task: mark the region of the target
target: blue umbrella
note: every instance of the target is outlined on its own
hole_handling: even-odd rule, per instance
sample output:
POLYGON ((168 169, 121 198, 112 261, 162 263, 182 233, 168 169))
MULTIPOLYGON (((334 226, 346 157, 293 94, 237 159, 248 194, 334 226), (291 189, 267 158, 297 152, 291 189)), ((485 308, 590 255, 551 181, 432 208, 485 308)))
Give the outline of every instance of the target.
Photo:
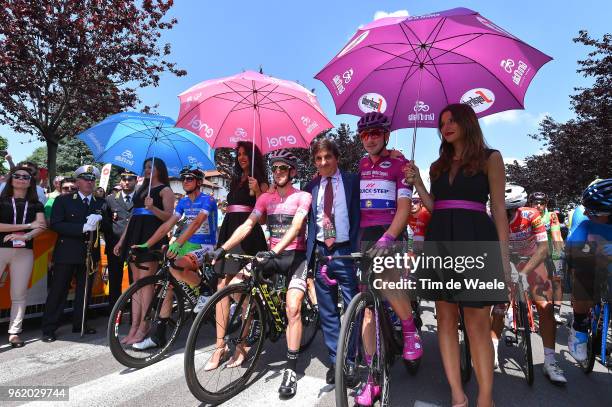
POLYGON ((97 161, 110 163, 140 173, 145 159, 149 157, 162 159, 166 164, 170 176, 178 176, 182 167, 190 165, 196 165, 203 170, 214 169, 214 150, 204 140, 193 133, 185 129, 174 127, 175 121, 169 117, 135 112, 125 112, 112 115, 77 136, 88 145, 97 161))

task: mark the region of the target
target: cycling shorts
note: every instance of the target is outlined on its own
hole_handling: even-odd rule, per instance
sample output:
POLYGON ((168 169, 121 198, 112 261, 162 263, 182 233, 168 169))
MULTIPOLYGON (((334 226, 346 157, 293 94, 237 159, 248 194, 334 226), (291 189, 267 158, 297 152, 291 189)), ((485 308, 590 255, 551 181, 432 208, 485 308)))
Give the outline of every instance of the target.
POLYGON ((214 250, 214 245, 206 244, 195 244, 190 242, 186 242, 181 248, 179 255, 185 259, 189 264, 188 269, 195 270, 202 266, 205 260, 206 253, 210 251, 214 250))
POLYGON ((285 250, 272 259, 269 260, 263 267, 263 273, 269 275, 274 273, 279 274, 284 274, 287 278, 288 285, 287 286, 288 289, 297 289, 306 292, 307 288, 306 282, 308 270, 307 265, 306 254, 304 251, 292 250, 285 250))

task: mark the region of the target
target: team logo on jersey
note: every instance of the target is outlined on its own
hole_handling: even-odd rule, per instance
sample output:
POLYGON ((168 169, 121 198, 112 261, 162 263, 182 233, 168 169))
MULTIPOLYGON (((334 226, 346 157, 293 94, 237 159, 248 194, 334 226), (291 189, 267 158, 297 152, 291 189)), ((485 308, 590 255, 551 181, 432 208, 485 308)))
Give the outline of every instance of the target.
POLYGON ((371 208, 373 205, 371 200, 367 200, 365 204, 366 208, 371 208))
POLYGON ((379 166, 380 166, 380 168, 386 169, 391 167, 392 165, 392 163, 388 161, 385 161, 381 162, 379 166))
POLYGON ((493 105, 495 101, 495 97, 494 93, 490 90, 485 88, 476 88, 470 90, 463 95, 460 100, 460 103, 466 104, 473 108, 475 113, 480 113, 487 110, 493 105))

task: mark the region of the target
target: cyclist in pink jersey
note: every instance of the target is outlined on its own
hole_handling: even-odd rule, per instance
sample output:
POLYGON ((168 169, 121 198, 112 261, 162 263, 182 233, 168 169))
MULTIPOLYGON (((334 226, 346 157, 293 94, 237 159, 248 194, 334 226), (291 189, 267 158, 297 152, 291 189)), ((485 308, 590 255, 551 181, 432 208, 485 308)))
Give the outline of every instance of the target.
MULTIPOLYGON (((554 318, 552 283, 544 262, 548 255, 548 239, 545 226, 537 209, 525 207, 527 200, 527 194, 521 186, 507 184, 505 192, 505 199, 509 225, 509 242, 511 254, 530 258, 522 266, 516 265, 520 272, 526 274, 530 293, 538 311, 540 331, 544 348, 544 356, 543 373, 554 384, 563 385, 567 383, 563 370, 556 364, 555 351, 556 324, 554 318)), ((492 337, 494 342, 499 339, 503 326, 503 312, 493 312, 492 320, 492 337)))
MULTIPOLYGON (((287 341, 287 363, 279 390, 280 397, 293 397, 297 390, 297 377, 296 370, 302 331, 301 312, 301 304, 307 288, 306 282, 307 274, 305 226, 312 199, 311 194, 293 188, 291 182, 297 173, 297 158, 287 150, 280 150, 273 153, 270 158, 272 171, 276 187, 274 191, 264 193, 257 199, 254 210, 248 218, 221 247, 214 251, 213 257, 216 261, 221 258, 248 235, 253 227, 265 216, 270 234, 270 250, 255 254, 259 263, 265 271, 287 274, 289 283, 286 298, 286 310, 288 325, 286 333, 287 341)), ((240 365, 249 351, 243 348, 243 354, 232 367, 240 365)), ((218 345, 224 346, 222 337, 218 345)))
MULTIPOLYGON (((410 211, 412 188, 405 180, 403 169, 408 162, 402 157, 394 157, 386 147, 390 136, 390 119, 383 114, 376 111, 364 115, 358 122, 358 132, 364 148, 368 154, 360 162, 360 205, 361 209, 360 232, 361 250, 367 251, 371 258, 390 255, 389 250, 399 242, 407 242, 406 228, 410 211)), ((417 362, 422 356, 423 352, 421 339, 414 320, 412 307, 407 292, 398 290, 381 290, 401 322, 404 341, 403 350, 403 358, 409 362, 417 362)), ((362 333, 364 344, 366 362, 370 363, 375 347, 375 329, 371 312, 366 309, 362 333)), ((356 404, 362 406, 372 405, 381 393, 380 387, 372 376, 367 381, 355 398, 356 404)), ((386 270, 386 279, 398 280, 402 276, 395 270, 386 270)), ((364 275, 369 272, 369 262, 362 262, 364 275)))

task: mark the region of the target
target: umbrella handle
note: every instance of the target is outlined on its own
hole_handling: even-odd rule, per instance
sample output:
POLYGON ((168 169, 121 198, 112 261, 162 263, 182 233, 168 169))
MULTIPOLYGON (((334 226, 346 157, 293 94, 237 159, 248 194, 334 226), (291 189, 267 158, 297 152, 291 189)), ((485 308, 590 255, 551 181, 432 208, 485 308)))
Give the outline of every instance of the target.
MULTIPOLYGON (((252 152, 251 163, 250 176, 253 177, 254 175, 254 171, 255 149, 255 137, 256 125, 257 107, 254 107, 253 112, 253 135, 252 152)), ((249 188, 249 192, 250 196, 255 196, 255 192, 249 188)))
MULTIPOLYGON (((419 113, 415 111, 415 119, 413 135, 412 144, 411 158, 411 162, 414 162, 415 150, 416 144, 417 126, 419 118, 419 113)), ((424 68, 423 67, 419 67, 419 85, 417 91, 417 98, 415 104, 419 102, 420 98, 421 87, 422 81, 422 73, 424 68)))

